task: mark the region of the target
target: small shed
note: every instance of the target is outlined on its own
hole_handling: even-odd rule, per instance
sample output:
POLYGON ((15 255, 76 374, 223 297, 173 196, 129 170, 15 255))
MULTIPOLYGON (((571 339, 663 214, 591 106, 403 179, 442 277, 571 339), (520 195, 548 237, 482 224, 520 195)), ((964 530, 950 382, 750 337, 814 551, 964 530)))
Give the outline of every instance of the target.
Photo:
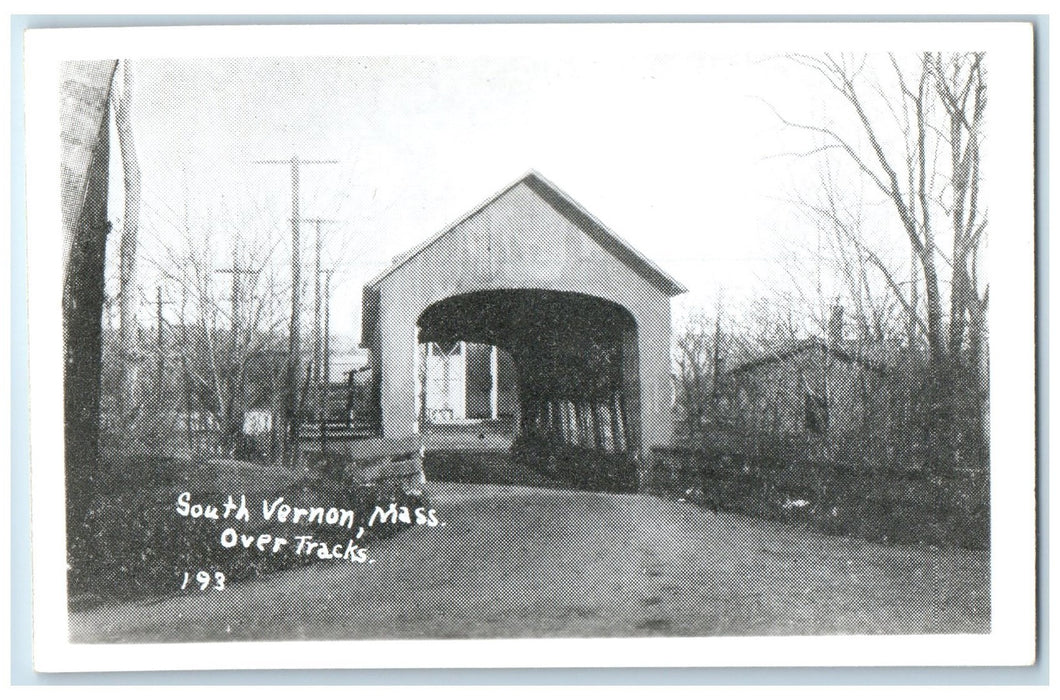
POLYGON ((838 343, 829 343, 817 337, 791 343, 746 361, 728 371, 725 375, 727 412, 741 427, 754 432, 781 437, 804 436, 843 436, 858 430, 881 399, 886 367, 838 343))

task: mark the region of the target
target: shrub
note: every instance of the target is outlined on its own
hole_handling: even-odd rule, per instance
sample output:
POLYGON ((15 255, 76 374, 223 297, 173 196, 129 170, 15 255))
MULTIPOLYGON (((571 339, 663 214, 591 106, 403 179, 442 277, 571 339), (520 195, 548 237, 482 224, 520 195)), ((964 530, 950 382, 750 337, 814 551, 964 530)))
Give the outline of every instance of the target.
POLYGON ((654 468, 664 476, 652 482, 655 493, 671 493, 714 510, 726 510, 764 519, 802 523, 826 534, 853 536, 876 542, 942 545, 982 549, 989 547, 989 490, 986 475, 951 473, 930 478, 922 471, 876 471, 834 462, 786 460, 760 455, 750 456, 681 450, 658 456, 654 468), (667 467, 667 462, 682 461, 681 467, 667 467))
POLYGON ((512 446, 512 457, 520 464, 576 488, 588 490, 622 492, 635 491, 637 487, 637 464, 629 455, 606 453, 591 448, 563 445, 546 440, 529 437, 521 437, 512 446))
POLYGON ((168 595, 180 590, 184 572, 222 571, 228 583, 254 579, 273 572, 315 563, 318 557, 298 554, 290 544, 277 552, 222 546, 220 536, 225 527, 233 527, 242 534, 255 535, 265 532, 294 541, 294 535, 310 535, 323 542, 336 543, 355 538, 359 527, 365 528, 357 546, 396 535, 410 526, 401 522, 367 525, 374 506, 395 503, 413 510, 424 505, 423 497, 405 493, 395 487, 350 485, 321 474, 313 474, 276 488, 245 492, 251 522, 187 518, 176 513, 176 499, 182 491, 193 491, 192 502, 222 505, 230 494, 196 490, 187 486, 187 465, 170 461, 163 466, 161 460, 136 480, 114 476, 105 480, 109 488, 103 489, 93 498, 83 518, 68 528, 69 590, 72 607, 168 595), (263 521, 255 505, 280 497, 290 505, 319 505, 347 509, 355 512, 354 526, 263 521))

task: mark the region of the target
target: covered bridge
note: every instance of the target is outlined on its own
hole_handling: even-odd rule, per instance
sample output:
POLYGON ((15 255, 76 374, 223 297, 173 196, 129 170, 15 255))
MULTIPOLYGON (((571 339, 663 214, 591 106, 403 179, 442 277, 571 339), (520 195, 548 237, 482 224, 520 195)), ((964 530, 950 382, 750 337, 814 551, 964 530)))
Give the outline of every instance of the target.
POLYGON ((529 173, 452 225, 405 254, 364 287, 362 343, 372 351, 377 403, 384 438, 398 439, 420 431, 424 416, 422 343, 451 344, 460 340, 497 346, 510 354, 516 366, 518 403, 517 431, 558 436, 567 443, 643 455, 651 447, 669 444, 671 437, 670 298, 687 290, 608 229, 572 199, 534 171, 529 173))

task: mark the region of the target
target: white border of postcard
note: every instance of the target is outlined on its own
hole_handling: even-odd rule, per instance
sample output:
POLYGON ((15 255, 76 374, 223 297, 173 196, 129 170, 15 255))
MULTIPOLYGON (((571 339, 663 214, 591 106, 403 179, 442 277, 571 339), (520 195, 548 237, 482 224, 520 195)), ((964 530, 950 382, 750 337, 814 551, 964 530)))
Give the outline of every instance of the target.
POLYGON ((1035 448, 1033 40, 1029 23, 690 24, 556 24, 177 27, 33 30, 26 34, 26 101, 31 482, 35 665, 38 671, 106 671, 207 669, 521 667, 1023 665, 1035 660, 1035 448), (63 444, 56 431, 62 416, 61 270, 57 262, 60 232, 57 67, 62 60, 132 57, 312 55, 531 55, 543 53, 745 52, 749 43, 778 50, 985 50, 991 55, 991 141, 986 186, 992 189, 992 228, 1002 233, 991 247, 991 445, 992 463, 991 632, 985 635, 754 637, 415 641, 255 642, 166 644, 70 644, 67 632, 63 508, 63 444))

